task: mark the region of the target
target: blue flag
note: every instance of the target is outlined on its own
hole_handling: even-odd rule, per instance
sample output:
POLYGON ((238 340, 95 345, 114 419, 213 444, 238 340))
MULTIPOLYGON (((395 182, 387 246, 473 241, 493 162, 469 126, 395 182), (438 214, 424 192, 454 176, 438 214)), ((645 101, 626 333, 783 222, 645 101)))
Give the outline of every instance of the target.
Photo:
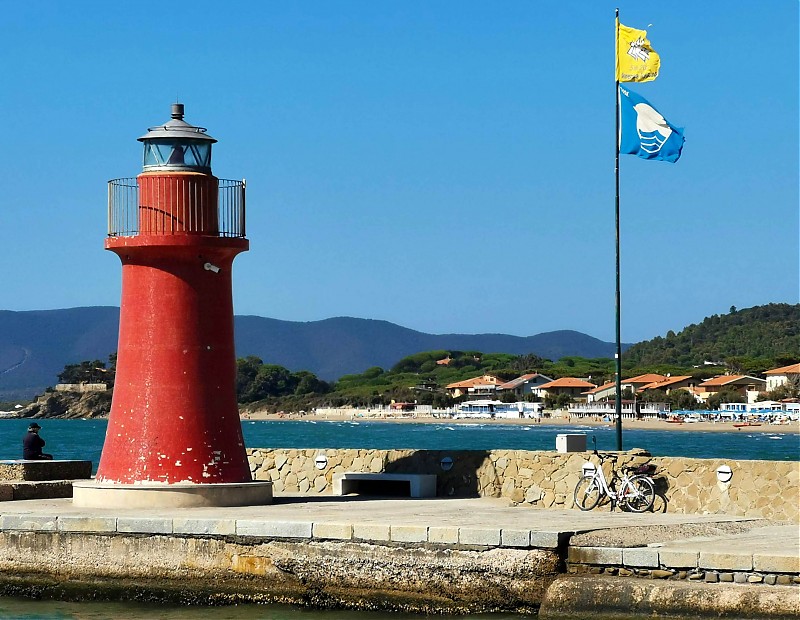
POLYGON ((645 159, 675 162, 679 159, 684 142, 683 129, 676 127, 668 122, 647 100, 626 88, 619 87, 620 111, 619 153, 624 154, 633 154, 645 159))

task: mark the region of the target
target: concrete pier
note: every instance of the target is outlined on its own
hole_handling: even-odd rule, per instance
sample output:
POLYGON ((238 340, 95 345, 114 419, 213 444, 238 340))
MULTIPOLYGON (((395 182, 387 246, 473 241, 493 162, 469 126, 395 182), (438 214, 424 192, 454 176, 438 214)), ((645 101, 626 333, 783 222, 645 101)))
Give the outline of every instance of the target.
POLYGON ((77 508, 68 498, 0 503, 0 593, 63 591, 65 587, 117 598, 130 582, 150 596, 187 602, 187 592, 194 602, 279 601, 305 605, 435 612, 500 611, 540 612, 542 617, 593 612, 652 615, 686 614, 687 599, 700 617, 796 618, 800 613, 800 546, 797 524, 734 516, 540 510, 498 499, 386 499, 358 496, 281 496, 268 506, 161 509, 77 508))

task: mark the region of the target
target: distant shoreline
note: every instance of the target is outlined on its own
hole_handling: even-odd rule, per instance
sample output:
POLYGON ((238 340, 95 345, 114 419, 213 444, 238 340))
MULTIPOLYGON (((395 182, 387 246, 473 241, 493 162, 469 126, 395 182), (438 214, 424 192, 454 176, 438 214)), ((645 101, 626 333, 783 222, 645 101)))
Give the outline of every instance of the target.
MULTIPOLYGON (((359 411, 355 414, 327 415, 288 413, 281 414, 262 412, 248 412, 240 414, 242 420, 258 421, 263 420, 285 421, 289 420, 330 421, 352 420, 391 423, 459 424, 479 424, 541 426, 574 426, 577 430, 583 427, 600 427, 615 428, 615 423, 591 419, 568 419, 564 417, 554 417, 544 418, 539 422, 533 419, 509 419, 503 418, 493 419, 465 419, 437 418, 427 415, 404 415, 359 411)), ((740 428, 734 427, 732 422, 669 423, 664 420, 635 420, 623 419, 623 429, 670 431, 715 432, 739 432, 772 434, 781 433, 800 434, 800 422, 793 422, 789 424, 770 424, 764 423, 759 426, 751 426, 740 428)))

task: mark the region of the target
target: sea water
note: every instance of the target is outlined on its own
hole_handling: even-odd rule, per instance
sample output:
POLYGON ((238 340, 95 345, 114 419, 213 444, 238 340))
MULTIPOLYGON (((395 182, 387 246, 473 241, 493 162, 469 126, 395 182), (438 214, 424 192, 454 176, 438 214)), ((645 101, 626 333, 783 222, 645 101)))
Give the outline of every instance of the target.
MULTIPOLYGON (((286 420, 254 421, 242 420, 242 427, 246 446, 250 448, 281 448, 318 449, 331 448, 457 450, 555 450, 556 435, 566 433, 585 433, 589 438, 586 444, 591 448, 591 437, 595 437, 598 450, 616 450, 616 433, 613 426, 584 426, 578 425, 468 423, 464 424, 361 421, 330 421, 286 420)), ((800 436, 775 426, 773 432, 749 432, 745 429, 728 432, 623 429, 623 449, 643 448, 655 456, 679 456, 697 458, 721 458, 734 460, 798 460, 800 456, 800 436)), ((40 434, 46 441, 45 451, 60 459, 91 460, 96 468, 100 458, 107 425, 107 420, 71 420, 50 419, 38 421, 42 427, 40 434)), ((0 419, 0 459, 21 458, 22 440, 30 420, 0 419)))
MULTIPOLYGON (((355 420, 347 421, 312 421, 308 420, 264 421, 243 421, 242 428, 247 447, 320 449, 325 448, 418 449, 439 450, 489 450, 493 449, 554 450, 557 433, 584 433, 595 438, 598 450, 614 450, 616 446, 615 428, 602 426, 474 423, 464 424, 393 423, 355 420)), ((168 620, 208 619, 223 620, 418 620, 420 616, 394 613, 312 610, 279 605, 239 605, 227 607, 176 607, 130 602, 69 602, 0 598, 0 619, 45 620, 102 620, 162 618, 168 620)), ((753 460, 797 460, 800 456, 800 436, 775 428, 773 433, 752 433, 745 430, 725 433, 713 432, 625 429, 623 433, 624 448, 644 448, 655 456, 675 456, 753 460)), ((102 449, 107 424, 106 420, 70 420, 49 419, 37 421, 42 425, 41 435, 47 442, 45 450, 60 459, 92 460, 96 471, 102 449)), ((29 420, 0 420, 0 459, 21 458, 21 443, 29 420)), ((513 614, 478 614, 460 617, 469 619, 514 620, 530 617, 513 614)))

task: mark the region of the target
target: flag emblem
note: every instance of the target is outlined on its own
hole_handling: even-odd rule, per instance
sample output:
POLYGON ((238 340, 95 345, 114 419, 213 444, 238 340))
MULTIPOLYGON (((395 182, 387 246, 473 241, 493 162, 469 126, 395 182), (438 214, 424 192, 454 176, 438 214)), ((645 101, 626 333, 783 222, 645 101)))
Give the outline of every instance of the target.
POLYGON ((676 162, 680 157, 684 141, 683 130, 669 123, 647 100, 630 90, 619 87, 620 119, 619 153, 638 155, 639 158, 676 162))
POLYGON ((660 67, 660 56, 651 48, 646 31, 624 26, 617 21, 617 56, 616 79, 621 82, 643 82, 655 80, 658 75, 660 67))

